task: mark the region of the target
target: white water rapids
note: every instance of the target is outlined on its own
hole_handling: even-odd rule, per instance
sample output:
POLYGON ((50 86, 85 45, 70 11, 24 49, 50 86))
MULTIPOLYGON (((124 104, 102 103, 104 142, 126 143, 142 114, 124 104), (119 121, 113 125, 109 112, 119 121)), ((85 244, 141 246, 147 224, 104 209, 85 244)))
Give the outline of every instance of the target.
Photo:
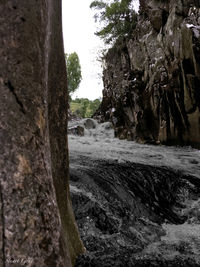
POLYGON ((154 166, 163 166, 182 171, 183 173, 193 175, 200 178, 200 150, 189 147, 177 147, 160 145, 156 146, 155 145, 139 144, 133 141, 120 140, 114 137, 114 132, 110 123, 109 122, 98 124, 94 119, 89 119, 91 121, 95 128, 86 129, 84 125, 88 119, 83 119, 83 120, 69 122, 69 128, 79 125, 84 127, 84 136, 69 135, 69 149, 70 155, 76 154, 88 156, 94 159, 115 160, 119 162, 119 163, 128 161, 138 163, 154 166))

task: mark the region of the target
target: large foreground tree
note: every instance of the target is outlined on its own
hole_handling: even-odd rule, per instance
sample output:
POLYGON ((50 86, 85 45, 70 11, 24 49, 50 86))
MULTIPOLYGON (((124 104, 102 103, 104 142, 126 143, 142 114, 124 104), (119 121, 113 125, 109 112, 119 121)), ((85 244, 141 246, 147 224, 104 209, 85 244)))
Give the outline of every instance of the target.
POLYGON ((38 1, 34 0, 1 0, 0 5, 0 54, 1 61, 0 68, 0 145, 1 149, 0 156, 0 266, 20 266, 26 261, 32 266, 62 266, 71 267, 78 253, 84 252, 78 233, 73 214, 69 195, 68 172, 67 127, 67 89, 66 72, 62 39, 61 16, 61 0, 38 1))

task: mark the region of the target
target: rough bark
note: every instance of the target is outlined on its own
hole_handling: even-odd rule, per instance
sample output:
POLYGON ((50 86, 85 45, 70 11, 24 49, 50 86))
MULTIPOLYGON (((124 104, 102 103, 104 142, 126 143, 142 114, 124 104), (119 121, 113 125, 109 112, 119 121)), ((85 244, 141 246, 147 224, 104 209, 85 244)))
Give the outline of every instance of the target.
POLYGON ((71 266, 75 259, 76 255, 83 251, 83 247, 79 237, 71 206, 70 198, 68 190, 68 163, 67 140, 67 99, 66 74, 62 38, 61 15, 61 1, 13 0, 1 0, 0 5, 0 53, 1 57, 0 72, 0 86, 1 90, 0 105, 0 145, 1 149, 0 164, 0 266, 17 266, 27 261, 26 266, 71 266))

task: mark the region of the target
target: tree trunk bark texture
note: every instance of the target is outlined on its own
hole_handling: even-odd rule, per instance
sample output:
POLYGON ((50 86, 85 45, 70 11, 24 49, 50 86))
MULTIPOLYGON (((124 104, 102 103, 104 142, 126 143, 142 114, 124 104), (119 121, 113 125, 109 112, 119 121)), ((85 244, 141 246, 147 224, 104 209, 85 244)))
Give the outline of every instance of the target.
POLYGON ((63 47, 61 13, 61 0, 0 0, 0 54, 1 58, 0 71, 0 86, 1 90, 0 101, 0 193, 0 266, 4 267, 11 266, 72 266, 77 255, 83 252, 83 246, 80 240, 71 205, 68 182, 68 155, 67 132, 67 89, 66 72, 63 47))

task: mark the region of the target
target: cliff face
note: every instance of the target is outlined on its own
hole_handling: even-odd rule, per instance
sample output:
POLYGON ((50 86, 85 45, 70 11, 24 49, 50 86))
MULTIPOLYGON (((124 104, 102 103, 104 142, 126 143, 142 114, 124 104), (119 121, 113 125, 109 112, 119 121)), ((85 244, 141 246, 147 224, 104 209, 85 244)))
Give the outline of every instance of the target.
POLYGON ((131 39, 118 42, 113 48, 109 50, 105 58, 105 68, 103 76, 104 85, 103 98, 101 106, 96 115, 101 121, 112 120, 115 130, 115 135, 121 139, 136 140, 143 142, 159 142, 175 144, 185 144, 200 145, 200 52, 200 5, 199 1, 192 0, 166 1, 150 0, 146 1, 140 0, 140 12, 138 24, 132 35, 131 39))
POLYGON ((68 177, 67 123, 67 88, 66 73, 62 38, 61 1, 11 0, 4 1, 0 1, 0 37, 0 52, 1 56, 0 73, 0 88, 1 92, 0 103, 0 145, 1 149, 0 160, 0 266, 71 266, 77 254, 84 251, 79 237, 72 210, 69 196, 68 177))

